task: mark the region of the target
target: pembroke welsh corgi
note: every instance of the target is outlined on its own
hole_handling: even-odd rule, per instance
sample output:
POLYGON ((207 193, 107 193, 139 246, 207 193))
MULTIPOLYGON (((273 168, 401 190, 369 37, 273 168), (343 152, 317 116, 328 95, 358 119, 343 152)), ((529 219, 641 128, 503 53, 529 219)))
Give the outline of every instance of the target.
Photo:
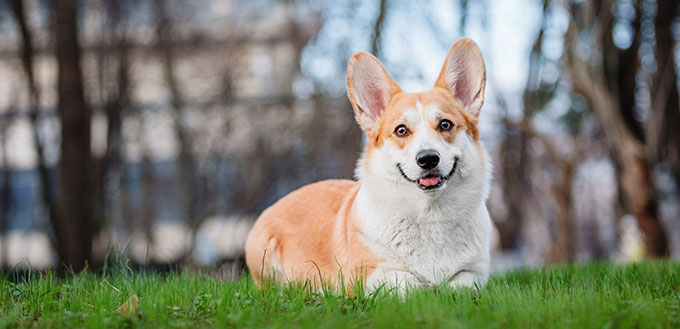
POLYGON ((478 119, 483 102, 486 79, 485 64, 479 48, 471 39, 461 39, 452 46, 433 89, 426 92, 404 93, 376 58, 365 52, 356 53, 349 62, 347 79, 348 95, 354 110, 355 117, 368 139, 356 171, 357 180, 327 180, 305 186, 288 194, 263 212, 249 234, 245 248, 247 265, 256 283, 270 276, 282 281, 305 281, 334 287, 353 285, 359 277, 368 291, 384 285, 401 289, 423 285, 481 286, 488 280, 490 263, 490 240, 492 226, 486 205, 491 180, 489 159, 480 140, 478 119))

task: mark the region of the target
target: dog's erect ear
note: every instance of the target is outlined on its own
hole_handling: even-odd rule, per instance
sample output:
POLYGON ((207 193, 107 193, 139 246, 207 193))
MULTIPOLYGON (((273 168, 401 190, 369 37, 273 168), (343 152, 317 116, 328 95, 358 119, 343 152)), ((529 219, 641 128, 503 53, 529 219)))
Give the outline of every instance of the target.
POLYGON ((484 102, 484 92, 486 80, 486 74, 484 61, 480 50, 474 41, 464 38, 458 41, 453 45, 448 54, 439 77, 434 86, 447 89, 454 97, 460 101, 466 112, 477 118, 484 102))
POLYGON ((350 59, 348 67, 347 81, 348 93, 350 101, 354 109, 356 118, 363 130, 368 131, 372 129, 393 96, 400 91, 398 85, 393 81, 379 61, 373 56, 364 52, 359 52, 350 59))

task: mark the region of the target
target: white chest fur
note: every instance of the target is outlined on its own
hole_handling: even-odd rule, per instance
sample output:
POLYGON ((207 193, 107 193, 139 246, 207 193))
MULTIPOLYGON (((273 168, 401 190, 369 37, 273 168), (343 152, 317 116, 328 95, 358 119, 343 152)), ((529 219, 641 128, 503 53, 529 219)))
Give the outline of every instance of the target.
POLYGON ((370 249, 384 260, 367 280, 367 285, 396 282, 399 286, 410 285, 435 285, 449 282, 455 286, 481 284, 487 281, 489 273, 489 251, 492 226, 485 203, 490 179, 488 172, 490 165, 475 166, 467 161, 462 161, 456 177, 452 177, 448 187, 437 194, 427 194, 408 184, 400 184, 369 175, 363 175, 361 188, 355 200, 354 211, 362 226, 363 232, 361 239, 370 249))
POLYGON ((372 206, 364 203, 372 203, 372 199, 361 191, 357 197, 357 210, 362 218, 364 233, 362 240, 370 249, 385 260, 367 281, 392 281, 394 276, 413 285, 426 284, 430 285, 451 282, 461 271, 475 273, 475 282, 483 284, 488 276, 489 258, 489 242, 491 230, 491 223, 483 201, 465 206, 454 203, 420 205, 413 207, 413 202, 404 202, 394 207, 384 203, 372 206))

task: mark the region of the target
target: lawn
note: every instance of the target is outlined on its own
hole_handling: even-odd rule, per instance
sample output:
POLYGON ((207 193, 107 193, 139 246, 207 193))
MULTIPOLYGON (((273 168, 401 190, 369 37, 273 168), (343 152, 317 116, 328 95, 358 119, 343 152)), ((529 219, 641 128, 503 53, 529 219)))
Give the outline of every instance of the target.
POLYGON ((235 282, 216 280, 207 275, 185 274, 160 275, 130 274, 122 270, 106 275, 83 274, 60 278, 45 273, 27 281, 0 281, 0 327, 239 327, 262 328, 560 328, 680 328, 680 264, 666 261, 622 266, 605 263, 582 266, 559 266, 538 270, 525 270, 492 277, 488 285, 479 291, 469 290, 454 291, 445 287, 414 290, 403 299, 384 291, 368 296, 337 293, 316 294, 305 287, 272 285, 260 289, 246 276, 235 282))

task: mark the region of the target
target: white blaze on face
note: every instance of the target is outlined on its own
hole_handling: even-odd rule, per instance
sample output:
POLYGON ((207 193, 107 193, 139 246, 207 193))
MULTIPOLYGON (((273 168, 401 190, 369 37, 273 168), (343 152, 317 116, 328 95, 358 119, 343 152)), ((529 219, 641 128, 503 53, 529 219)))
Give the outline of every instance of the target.
POLYGON ((437 167, 442 175, 446 175, 452 168, 453 162, 446 157, 453 157, 452 150, 448 150, 453 146, 445 141, 439 132, 432 127, 443 117, 443 112, 435 105, 424 106, 420 101, 416 101, 416 107, 404 111, 402 118, 407 123, 411 130, 413 140, 400 156, 397 160, 401 165, 406 174, 412 179, 416 179, 420 177, 422 173, 422 169, 417 165, 416 158, 418 153, 424 150, 433 150, 440 154, 440 163, 437 167))
POLYGON ((411 149, 414 160, 417 153, 424 150, 432 149, 441 154, 442 150, 447 144, 438 131, 432 128, 433 124, 437 124, 443 113, 438 107, 434 106, 423 107, 419 99, 416 103, 416 109, 418 117, 417 127, 411 149))
POLYGON ((416 108, 418 116, 418 121, 410 153, 412 153, 414 160, 416 154, 420 151, 433 148, 436 141, 435 133, 429 126, 428 114, 423 107, 419 99, 416 103, 416 108))

